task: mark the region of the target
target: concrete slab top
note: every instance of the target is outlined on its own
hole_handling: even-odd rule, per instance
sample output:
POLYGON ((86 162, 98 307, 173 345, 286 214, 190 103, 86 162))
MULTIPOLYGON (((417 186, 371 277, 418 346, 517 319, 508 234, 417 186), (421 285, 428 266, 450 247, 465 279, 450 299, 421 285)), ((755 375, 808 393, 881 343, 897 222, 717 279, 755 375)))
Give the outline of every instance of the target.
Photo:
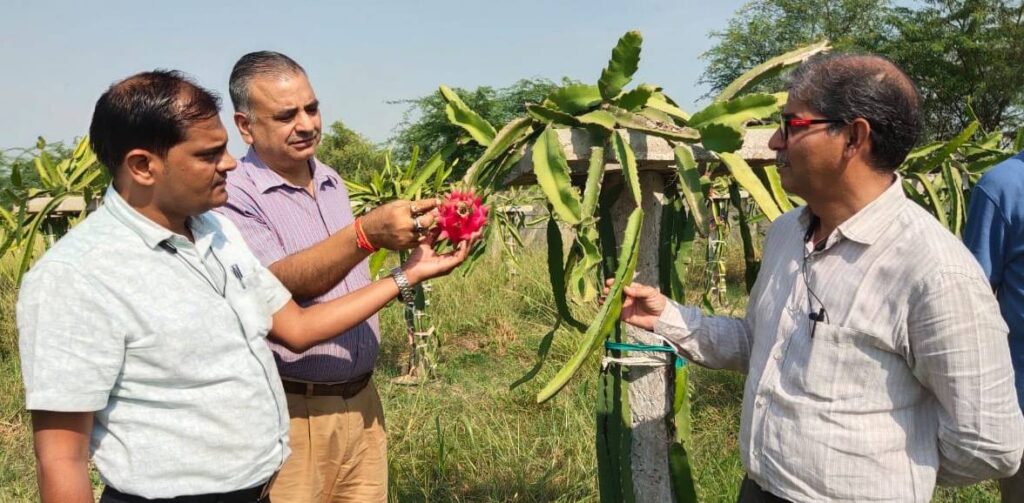
MULTIPOLYGON (((665 139, 638 132, 625 130, 619 133, 627 136, 636 157, 639 170, 671 171, 675 169, 673 148, 665 139)), ((573 176, 585 175, 591 147, 590 136, 584 129, 557 129, 557 134, 564 151, 573 176)), ((737 153, 753 166, 761 166, 773 163, 776 158, 776 153, 768 148, 768 143, 775 130, 770 128, 747 129, 743 146, 737 153)), ((528 148, 525 154, 506 179, 506 183, 511 186, 536 184, 532 163, 532 149, 528 148)), ((612 172, 621 170, 611 149, 605 149, 606 171, 612 172)), ((697 162, 707 162, 714 159, 712 154, 699 145, 694 145, 693 150, 697 162)))

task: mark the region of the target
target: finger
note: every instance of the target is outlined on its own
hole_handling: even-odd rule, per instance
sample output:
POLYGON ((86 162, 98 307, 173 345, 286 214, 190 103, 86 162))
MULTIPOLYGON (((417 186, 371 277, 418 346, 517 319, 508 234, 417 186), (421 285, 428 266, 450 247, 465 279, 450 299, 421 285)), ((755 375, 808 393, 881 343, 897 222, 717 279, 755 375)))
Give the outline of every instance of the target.
POLYGON ((422 236, 421 246, 433 247, 436 242, 438 238, 440 233, 440 229, 436 228, 432 228, 427 231, 426 234, 422 236))
POLYGON ((462 257, 468 255, 470 247, 470 243, 468 241, 464 241, 459 243, 454 253, 455 257, 462 257))
POLYGON ((656 296, 660 294, 659 290, 651 286, 634 283, 633 285, 637 292, 638 292, 637 297, 652 297, 656 296))
POLYGON ((605 289, 607 292, 612 285, 613 287, 614 282, 614 278, 607 278, 605 282, 606 287, 610 287, 605 289))
POLYGON ((424 229, 428 229, 432 227, 435 223, 437 219, 437 215, 435 211, 431 211, 426 213, 421 213, 418 217, 420 224, 424 229))
POLYGON ((429 212, 434 209, 438 206, 438 198, 430 198, 428 199, 422 199, 416 200, 411 202, 411 206, 415 206, 418 214, 424 214, 429 212))
POLYGON ((632 297, 644 297, 646 292, 643 290, 643 286, 636 283, 634 283, 624 286, 623 291, 627 296, 632 297))
POLYGON ((455 258, 457 259, 457 263, 462 263, 468 256, 470 252, 471 246, 468 241, 463 241, 459 246, 454 254, 455 258))

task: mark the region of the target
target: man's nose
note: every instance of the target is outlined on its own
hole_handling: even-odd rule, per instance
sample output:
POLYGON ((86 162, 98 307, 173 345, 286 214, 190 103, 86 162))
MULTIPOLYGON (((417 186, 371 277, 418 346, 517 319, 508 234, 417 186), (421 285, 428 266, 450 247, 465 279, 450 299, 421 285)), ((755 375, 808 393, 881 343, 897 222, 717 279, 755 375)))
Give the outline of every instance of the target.
POLYGON ((314 130, 314 122, 312 116, 306 112, 302 111, 298 115, 296 123, 296 129, 303 132, 308 131, 314 130))
POLYGON ((229 152, 225 152, 220 161, 218 165, 218 171, 225 172, 233 170, 237 167, 237 161, 229 152))
POLYGON ((768 145, 769 148, 774 151, 780 151, 786 149, 786 143, 782 136, 782 130, 779 126, 769 140, 768 145))

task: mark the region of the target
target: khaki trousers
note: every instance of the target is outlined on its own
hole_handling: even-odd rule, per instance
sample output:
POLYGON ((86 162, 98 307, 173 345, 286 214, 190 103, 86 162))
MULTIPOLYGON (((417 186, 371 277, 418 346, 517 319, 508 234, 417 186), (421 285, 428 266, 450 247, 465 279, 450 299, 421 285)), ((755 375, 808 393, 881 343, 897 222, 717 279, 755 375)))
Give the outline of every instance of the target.
POLYGON ((290 440, 291 454, 284 464, 271 488, 271 500, 275 503, 358 503, 386 502, 388 481, 387 446, 383 411, 378 393, 371 381, 362 391, 348 400, 338 396, 307 396, 300 394, 286 394, 290 419, 290 440))

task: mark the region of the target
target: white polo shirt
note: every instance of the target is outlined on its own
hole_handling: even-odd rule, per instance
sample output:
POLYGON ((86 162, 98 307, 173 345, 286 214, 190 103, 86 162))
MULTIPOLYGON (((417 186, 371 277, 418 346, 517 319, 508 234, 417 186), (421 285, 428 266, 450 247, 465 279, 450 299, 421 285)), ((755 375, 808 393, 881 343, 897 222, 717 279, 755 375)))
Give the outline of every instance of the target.
POLYGON ((31 410, 96 412, 90 450, 103 482, 123 492, 149 498, 225 492, 251 487, 268 479, 282 464, 289 452, 287 444, 288 417, 285 397, 271 352, 265 340, 274 314, 291 299, 288 290, 252 255, 233 223, 211 211, 189 220, 196 244, 150 221, 131 207, 111 187, 105 197, 105 203, 47 252, 24 278, 17 305, 17 321, 27 406, 31 410))

